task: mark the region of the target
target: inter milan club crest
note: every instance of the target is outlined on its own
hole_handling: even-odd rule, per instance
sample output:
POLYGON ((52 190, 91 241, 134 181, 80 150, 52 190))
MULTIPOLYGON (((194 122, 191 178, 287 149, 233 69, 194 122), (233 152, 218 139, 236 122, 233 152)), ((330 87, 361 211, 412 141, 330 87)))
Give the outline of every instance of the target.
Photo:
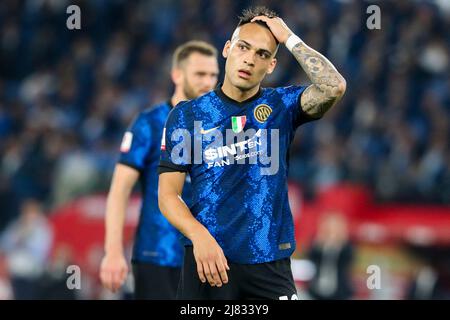
POLYGON ((242 131, 245 125, 246 121, 246 116, 233 116, 231 120, 232 124, 232 128, 233 132, 238 133, 242 131))
POLYGON ((261 104, 256 107, 254 111, 254 116, 257 121, 261 123, 264 123, 268 118, 272 112, 272 111, 271 107, 265 104, 261 104))

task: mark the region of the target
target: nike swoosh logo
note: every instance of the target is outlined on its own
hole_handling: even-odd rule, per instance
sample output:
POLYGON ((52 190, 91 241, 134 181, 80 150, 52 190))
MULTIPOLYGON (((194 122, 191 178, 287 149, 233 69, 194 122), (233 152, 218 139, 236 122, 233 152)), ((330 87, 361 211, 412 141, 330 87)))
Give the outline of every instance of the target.
POLYGON ((218 129, 216 128, 220 128, 218 127, 220 126, 212 128, 211 129, 205 130, 203 128, 200 130, 200 134, 206 134, 212 131, 218 129))

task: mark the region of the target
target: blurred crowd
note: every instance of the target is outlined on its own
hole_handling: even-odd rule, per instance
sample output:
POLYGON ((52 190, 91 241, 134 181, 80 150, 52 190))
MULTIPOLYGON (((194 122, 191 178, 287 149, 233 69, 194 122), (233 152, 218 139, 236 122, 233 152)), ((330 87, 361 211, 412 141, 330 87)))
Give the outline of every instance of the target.
MULTIPOLYGON (((68 30, 66 7, 73 3, 66 0, 1 0, 0 5, 0 211, 0 298, 12 294, 1 280, 6 271, 5 262, 17 264, 17 272, 32 276, 43 272, 23 263, 24 252, 16 248, 28 248, 35 265, 43 268, 50 251, 51 232, 42 213, 80 195, 107 190, 123 132, 139 111, 170 96, 173 88, 169 75, 172 52, 176 46, 189 39, 208 40, 220 50, 235 28, 241 9, 257 3, 250 1, 166 0, 136 1, 116 0, 74 1, 81 9, 81 30, 68 30), (22 211, 20 219, 1 232, 22 211), (31 222, 37 228, 27 229, 31 222), (19 239, 26 234, 27 241, 19 239)), ((367 2, 354 0, 309 1, 305 0, 265 1, 256 2, 274 9, 305 42, 325 55, 335 64, 347 80, 347 92, 343 100, 319 122, 305 125, 295 139, 291 155, 290 178, 301 185, 308 196, 313 196, 316 191, 342 181, 352 181, 370 186, 379 201, 450 203, 450 151, 449 147, 450 79, 450 3, 444 0, 427 1, 391 0, 379 2, 381 9, 381 30, 367 29, 367 2)), ((266 79, 264 86, 275 86, 310 83, 288 51, 283 49, 279 51, 276 71, 266 79)), ((19 290, 24 283, 19 273, 19 290)))
MULTIPOLYGON (((36 198, 53 207, 80 194, 106 190, 117 156, 118 146, 124 131, 137 112, 168 97, 172 89, 169 74, 171 53, 176 46, 186 40, 195 38, 209 41, 220 49, 235 27, 238 13, 251 1, 226 1, 175 0, 129 1, 121 0, 77 2, 81 9, 81 30, 69 30, 66 26, 68 1, 35 0, 31 1, 4 0, 0 4, 0 204, 2 212, 0 223, 17 214, 22 199, 36 198)), ((347 79, 348 89, 343 101, 321 121, 305 126, 297 138, 292 149, 290 176, 313 195, 316 190, 343 180, 360 182, 371 186, 380 200, 412 201, 449 203, 450 192, 449 112, 450 101, 449 50, 450 8, 444 1, 385 1, 381 3, 381 30, 369 30, 366 25, 368 3, 360 1, 296 1, 258 1, 278 11, 290 27, 311 46, 323 53, 334 63, 347 79)), ((279 50, 277 71, 267 79, 265 86, 289 85, 297 83, 308 84, 308 80, 286 50, 279 50)))

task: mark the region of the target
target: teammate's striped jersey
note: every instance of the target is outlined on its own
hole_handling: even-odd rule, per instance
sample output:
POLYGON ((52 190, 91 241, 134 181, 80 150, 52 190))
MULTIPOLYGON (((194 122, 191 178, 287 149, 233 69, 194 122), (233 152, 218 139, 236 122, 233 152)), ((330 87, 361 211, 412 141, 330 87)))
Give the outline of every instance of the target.
POLYGON ((219 243, 228 259, 234 263, 253 264, 267 262, 290 256, 295 248, 293 221, 288 201, 287 179, 288 167, 288 153, 296 128, 303 123, 314 120, 302 111, 299 100, 305 86, 292 86, 286 87, 261 89, 255 96, 243 102, 234 101, 218 89, 191 101, 178 104, 170 113, 167 120, 161 147, 162 151, 159 172, 176 171, 185 171, 190 173, 193 194, 191 211, 198 221, 204 225, 219 243))
MULTIPOLYGON (((180 233, 169 223, 161 213, 158 206, 158 176, 157 171, 160 155, 160 145, 164 124, 172 106, 167 102, 148 109, 140 113, 125 133, 122 142, 119 162, 134 168, 140 172, 139 181, 142 193, 142 204, 139 222, 136 232, 132 260, 140 262, 148 262, 163 266, 170 266, 177 267, 181 266, 183 253, 180 233)), ((188 204, 190 197, 190 183, 186 182, 182 197, 188 204)))

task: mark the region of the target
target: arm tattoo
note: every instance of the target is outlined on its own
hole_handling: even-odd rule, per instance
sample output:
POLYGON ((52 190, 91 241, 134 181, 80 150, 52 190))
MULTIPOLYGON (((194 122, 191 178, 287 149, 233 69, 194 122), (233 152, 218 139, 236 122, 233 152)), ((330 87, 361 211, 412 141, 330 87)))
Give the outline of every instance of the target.
POLYGON ((301 106, 306 113, 314 117, 319 118, 333 106, 344 94, 346 85, 345 79, 341 76, 331 62, 319 53, 302 42, 300 42, 292 49, 292 53, 306 73, 312 83, 303 93, 301 99, 301 106))

